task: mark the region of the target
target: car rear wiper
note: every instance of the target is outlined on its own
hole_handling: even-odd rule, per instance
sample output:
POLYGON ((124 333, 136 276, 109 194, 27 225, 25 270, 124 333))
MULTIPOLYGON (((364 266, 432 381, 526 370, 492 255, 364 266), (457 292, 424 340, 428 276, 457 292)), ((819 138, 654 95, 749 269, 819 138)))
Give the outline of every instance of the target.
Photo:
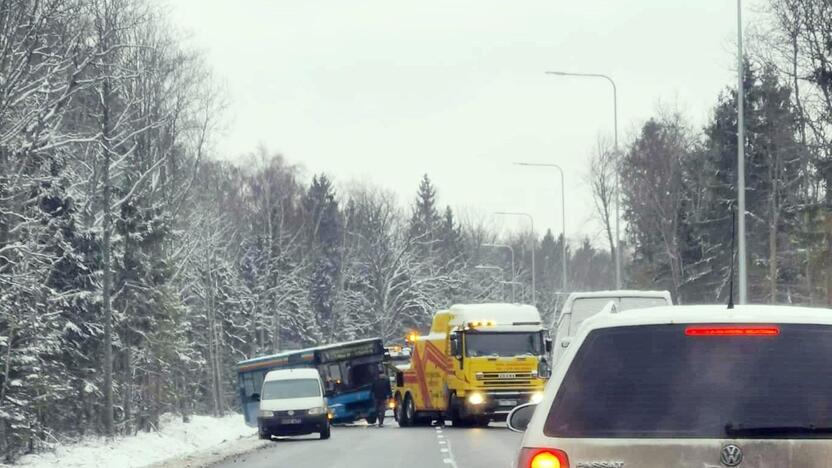
POLYGON ((832 435, 832 426, 799 425, 789 426, 753 426, 735 425, 730 423, 725 425, 725 432, 728 437, 780 437, 808 435, 832 435))

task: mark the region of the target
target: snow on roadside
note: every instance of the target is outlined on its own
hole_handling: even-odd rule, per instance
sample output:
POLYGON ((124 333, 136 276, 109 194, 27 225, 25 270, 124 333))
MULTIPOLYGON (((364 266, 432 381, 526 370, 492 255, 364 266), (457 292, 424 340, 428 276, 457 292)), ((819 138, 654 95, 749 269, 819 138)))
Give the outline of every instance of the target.
POLYGON ((43 468, 59 466, 65 468, 128 468, 141 467, 200 452, 222 450, 233 445, 242 438, 249 438, 256 433, 256 429, 246 426, 242 416, 237 413, 220 418, 205 416, 193 416, 190 423, 182 423, 180 418, 174 415, 166 415, 162 418, 160 431, 148 433, 140 432, 135 437, 120 437, 110 441, 102 437, 86 438, 75 444, 59 444, 53 452, 48 452, 22 457, 16 465, 0 465, 3 468, 25 467, 30 468, 43 468))

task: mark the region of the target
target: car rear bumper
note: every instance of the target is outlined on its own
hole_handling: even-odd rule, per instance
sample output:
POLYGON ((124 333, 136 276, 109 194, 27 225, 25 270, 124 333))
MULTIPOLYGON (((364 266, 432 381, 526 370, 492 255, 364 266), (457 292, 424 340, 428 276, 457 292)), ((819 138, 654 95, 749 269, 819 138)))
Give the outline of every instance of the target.
POLYGON ((267 432, 273 435, 302 435, 321 431, 325 429, 329 423, 327 414, 313 416, 307 415, 292 417, 283 416, 266 418, 262 417, 258 417, 258 426, 261 432, 267 432))

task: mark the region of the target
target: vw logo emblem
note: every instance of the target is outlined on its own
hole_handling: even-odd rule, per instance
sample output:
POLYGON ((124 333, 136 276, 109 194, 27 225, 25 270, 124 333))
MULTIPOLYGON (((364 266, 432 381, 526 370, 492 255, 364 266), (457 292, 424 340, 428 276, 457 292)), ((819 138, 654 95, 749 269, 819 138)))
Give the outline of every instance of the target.
MULTIPOLYGON (((287 414, 290 416, 294 415, 294 410, 288 410, 287 414)), ((734 465, 727 465, 730 466, 736 466, 734 465)))
POLYGON ((739 465, 743 460, 743 455, 742 451, 739 446, 732 444, 722 446, 720 460, 722 464, 728 467, 735 467, 739 465))

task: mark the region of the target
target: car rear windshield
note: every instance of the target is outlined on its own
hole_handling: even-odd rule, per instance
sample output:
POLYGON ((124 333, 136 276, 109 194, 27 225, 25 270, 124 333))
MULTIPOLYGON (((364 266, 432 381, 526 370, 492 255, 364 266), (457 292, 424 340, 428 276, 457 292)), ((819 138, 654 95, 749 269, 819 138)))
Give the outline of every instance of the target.
POLYGON ((307 379, 293 379, 266 381, 263 385, 263 390, 261 399, 265 400, 312 397, 321 396, 321 390, 320 385, 317 379, 305 378, 307 379))
MULTIPOLYGON (((832 353, 832 326, 788 324, 775 326, 780 332, 775 336, 689 336, 686 325, 666 325, 608 328, 591 332, 578 351, 568 370, 549 411, 543 432, 550 437, 626 438, 639 437, 721 438, 736 428, 829 428, 832 424, 832 373, 829 366, 832 353)), ((761 431, 762 437, 784 437, 789 431, 761 431)), ((827 430, 806 436, 832 438, 827 430)))

